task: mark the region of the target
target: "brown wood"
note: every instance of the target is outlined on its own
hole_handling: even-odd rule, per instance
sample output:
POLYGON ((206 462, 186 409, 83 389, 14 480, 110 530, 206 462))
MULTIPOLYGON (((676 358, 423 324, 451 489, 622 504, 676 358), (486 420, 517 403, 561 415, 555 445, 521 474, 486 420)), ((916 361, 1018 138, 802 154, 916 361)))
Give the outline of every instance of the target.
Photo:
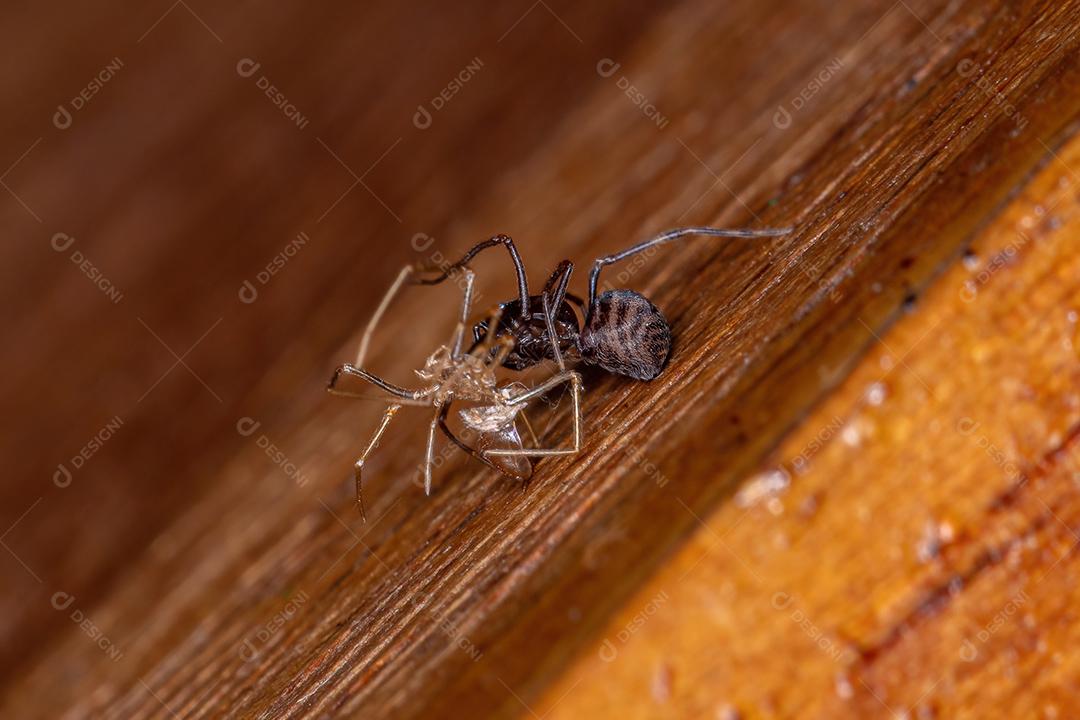
MULTIPOLYGON (((1070 134, 1079 109, 1078 3, 927 2, 678 4, 674 6, 372 7, 343 10, 212 8, 103 9, 85 23, 14 10, 0 33, 36 72, 4 78, 28 97, 3 123, 11 160, 30 150, 3 178, 11 194, 0 221, 22 238, 4 260, 20 274, 4 287, 18 340, 5 349, 4 455, 14 480, 3 485, 9 560, 3 624, 4 705, 12 716, 255 716, 519 715, 679 545, 863 354, 911 295, 921 292, 1025 178, 1070 134), (795 235, 773 241, 695 242, 684 252, 659 254, 629 280, 664 309, 676 337, 671 365, 651 384, 587 375, 587 443, 579 457, 542 462, 526 492, 455 454, 447 456, 431 499, 415 487, 426 418, 403 411, 370 463, 369 524, 362 524, 353 507, 350 467, 380 415, 378 404, 326 398, 321 389, 333 366, 351 357, 362 324, 401 263, 452 256, 496 230, 513 232, 537 283, 562 256, 584 262, 677 224, 796 225, 795 235), (113 56, 125 65, 64 131, 46 121, 113 56), (124 424, 66 488, 49 484, 55 470, 115 415, 124 424), (125 295, 114 305, 49 241, 65 232, 125 295), (476 57, 481 68, 423 131, 411 125, 413 114, 476 57), (237 295, 301 231, 310 239, 245 305, 237 295), (263 74, 311 118, 299 129, 256 86, 263 74), (82 611, 123 655, 116 662, 71 621, 72 610, 82 611), (626 77, 667 120, 660 128, 618 87, 626 77), (420 253, 408 247, 420 231, 436 241, 420 253), (247 57, 261 69, 246 79, 235 68, 247 57), (609 78, 596 71, 605 57, 621 64, 609 78), (57 591, 75 597, 72 607, 54 609, 57 591), (244 418, 261 423, 251 436, 237 432, 244 418), (70 48, 71 64, 57 65, 55 47, 70 48)), ((402 381, 448 333, 451 319, 434 317, 454 292, 405 296, 375 348, 372 369, 402 381)), ((505 258, 480 261, 482 305, 512 295, 505 258)))
POLYGON ((918 303, 917 309, 883 334, 847 379, 782 443, 761 474, 745 483, 737 501, 724 503, 707 516, 687 544, 608 623, 600 639, 533 708, 543 717, 865 717, 1032 718, 1077 716, 1076 615, 1080 507, 1077 501, 1080 358, 1077 309, 1080 305, 1080 176, 1080 140, 1074 139, 975 240, 967 262, 951 267, 918 303), (753 489, 786 475, 787 489, 754 498, 753 489))

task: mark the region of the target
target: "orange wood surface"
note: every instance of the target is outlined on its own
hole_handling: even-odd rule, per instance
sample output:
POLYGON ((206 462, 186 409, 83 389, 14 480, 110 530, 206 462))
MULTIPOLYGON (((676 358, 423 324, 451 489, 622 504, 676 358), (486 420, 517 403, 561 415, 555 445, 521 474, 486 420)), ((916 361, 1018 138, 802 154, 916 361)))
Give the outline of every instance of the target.
POLYGON ((906 316, 880 335, 865 327, 875 343, 854 372, 786 439, 762 474, 746 479, 737 497, 703 518, 692 540, 608 624, 599 643, 583 654, 535 708, 541 717, 816 718, 1068 718, 1080 716, 1080 657, 1074 651, 1080 636, 1080 234, 1080 140, 1063 149, 976 239, 968 256, 937 280, 906 316))

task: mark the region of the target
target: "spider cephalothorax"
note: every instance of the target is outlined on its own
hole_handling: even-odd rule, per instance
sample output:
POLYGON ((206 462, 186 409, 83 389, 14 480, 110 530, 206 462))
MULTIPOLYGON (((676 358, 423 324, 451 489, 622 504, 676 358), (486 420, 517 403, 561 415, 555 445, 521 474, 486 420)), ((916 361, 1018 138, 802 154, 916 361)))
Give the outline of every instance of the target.
MULTIPOLYGON (((546 327, 542 306, 542 296, 531 296, 531 313, 526 319, 521 316, 521 300, 515 300, 499 305, 502 312, 496 332, 498 336, 513 337, 513 346, 503 363, 504 367, 514 370, 524 370, 546 360, 555 360, 554 349, 546 327)), ((553 314, 556 341, 564 357, 576 360, 576 347, 580 330, 578 315, 568 302, 564 301, 553 314)), ((488 320, 482 320, 473 327, 474 343, 479 343, 488 334, 488 320)))

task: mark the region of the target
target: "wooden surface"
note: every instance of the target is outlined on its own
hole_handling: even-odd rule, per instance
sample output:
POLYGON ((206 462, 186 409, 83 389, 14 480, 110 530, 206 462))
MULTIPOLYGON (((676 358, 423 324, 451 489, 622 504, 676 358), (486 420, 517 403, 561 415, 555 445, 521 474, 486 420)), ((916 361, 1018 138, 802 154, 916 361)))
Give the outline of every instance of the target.
POLYGON ((809 717, 1068 718, 1080 713, 1075 692, 1080 676, 1076 659, 1080 508, 1077 501, 1080 353, 1080 140, 1073 140, 974 241, 970 254, 936 281, 912 312, 879 336, 864 328, 874 347, 834 393, 810 414, 731 501, 705 516, 691 540, 610 620, 595 644, 534 707, 541 717, 809 717), (781 490, 758 494, 778 478, 781 490))
MULTIPOLYGON (((736 4, 686 2, 675 5, 399 8, 392 4, 334 11, 283 7, 100 9, 89 19, 15 8, 0 32, 33 72, 8 68, 0 82, 20 110, 2 120, 9 161, 0 223, 18 242, 5 246, 5 266, 18 271, 2 292, 16 324, 5 354, 4 455, 13 479, 5 485, 4 703, 10 716, 433 716, 448 707, 469 715, 517 716, 542 693, 593 640, 710 511, 725 512, 740 481, 828 393, 920 290, 957 257, 974 232, 1068 135, 1077 112, 1077 4, 959 2, 736 4), (697 244, 653 259, 630 281, 664 306, 676 334, 676 350, 665 376, 647 385, 587 375, 588 443, 579 457, 541 463, 527 492, 450 454, 428 499, 415 484, 424 418, 399 421, 371 461, 368 524, 354 514, 349 469, 381 411, 377 404, 325 398, 321 388, 332 366, 351 356, 362 323, 400 264, 451 255, 497 230, 515 234, 536 282, 561 256, 587 261, 668 226, 795 224, 793 236, 769 243, 697 244), (124 65, 64 130, 48 123, 57 108, 117 56, 124 65), (113 304, 52 241, 65 232, 124 295, 113 304), (300 231, 310 239, 247 305, 237 295, 300 231), (113 417, 122 426, 63 488, 52 477, 113 417), (413 115, 477 57, 481 68, 422 130, 413 115), (311 120, 300 129, 258 90, 263 74, 311 120), (618 86, 626 76, 669 121, 659 128, 618 86), (109 639, 105 649, 71 618, 76 610, 109 639), (605 57, 622 64, 610 78, 596 71, 605 57), (418 232, 436 239, 423 253, 411 249, 418 232), (252 78, 236 72, 247 57, 261 64, 252 78), (236 431, 245 417, 261 423, 251 436, 236 431)), ((449 320, 431 313, 450 293, 405 297, 372 359, 373 368, 401 381, 446 334, 449 320)), ((480 262, 482 304, 511 292, 504 261, 480 262)), ((880 597, 896 613, 926 567, 917 566, 880 597)), ((884 688, 892 661, 884 654, 858 676, 884 688)), ((756 626, 747 630, 748 647, 779 647, 775 636, 756 626)), ((745 533, 771 533, 773 519, 747 516, 745 533)), ((803 601, 815 612, 835 585, 824 584, 803 601)), ((866 554, 865 565, 883 572, 887 555, 866 554)), ((659 689, 680 687, 678 675, 662 673, 659 689)))

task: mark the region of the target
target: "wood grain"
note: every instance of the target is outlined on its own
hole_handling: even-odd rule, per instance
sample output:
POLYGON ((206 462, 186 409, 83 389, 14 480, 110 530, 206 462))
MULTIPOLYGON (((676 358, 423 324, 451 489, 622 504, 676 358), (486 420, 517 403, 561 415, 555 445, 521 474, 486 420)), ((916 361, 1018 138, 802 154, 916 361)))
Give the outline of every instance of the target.
MULTIPOLYGON (((32 240, 10 253, 24 276, 7 290, 20 318, 19 337, 48 324, 50 336, 4 355, 18 426, 3 434, 6 454, 37 483, 4 485, 14 592, 5 602, 4 704, 12 716, 419 716, 520 714, 692 530, 845 373, 912 294, 921 290, 1070 129, 1080 107, 1076 60, 1078 3, 926 2, 750 4, 608 7, 546 6, 401 10, 390 4, 343 12, 238 8, 201 13, 179 4, 161 19, 102 12, 74 81, 25 40, 30 9, 12 23, 13 46, 40 60, 39 88, 76 87, 121 46, 130 68, 66 131, 40 133, 63 91, 36 98, 31 112, 6 121, 13 156, 32 150, 4 180, 15 190, 2 221, 32 240), (664 307, 677 340, 668 371, 648 385, 587 376, 587 446, 578 457, 541 463, 527 493, 449 454, 431 499, 415 487, 424 418, 399 423, 373 459, 368 525, 354 515, 349 468, 381 411, 376 403, 348 403, 321 395, 330 368, 352 355, 359 327, 401 263, 451 255, 500 229, 516 235, 537 281, 560 258, 591 259, 674 224, 796 225, 795 235, 769 243, 700 243, 651 261, 628 281, 664 307), (49 487, 52 470, 111 413, 122 413, 126 427, 74 485, 49 487), (127 291, 114 308, 64 260, 41 246, 66 231, 127 291), (312 113, 314 132, 300 135, 235 67, 247 57, 312 113), (476 56, 488 67, 422 131, 411 125, 412 114, 476 56), (238 302, 237 291, 302 230, 313 239, 249 305, 238 302), (115 663, 53 601, 65 592, 123 654, 115 663), (624 77, 669 121, 660 128, 620 86, 624 77), (419 231, 437 241, 418 255, 410 246, 419 231), (245 417, 262 424, 248 437, 235 430, 245 417), (596 69, 606 57, 621 65, 609 78, 596 69), (209 327, 208 344, 182 354, 209 327)), ((454 294, 404 297, 371 362, 374 369, 402 380, 447 333, 449 320, 432 313, 454 294)), ((509 296, 505 263, 481 262, 483 303, 509 296)), ((4 87, 27 84, 10 73, 4 87)))
POLYGON ((864 329, 874 346, 850 376, 784 441, 761 474, 749 479, 737 497, 704 518, 693 537, 606 626, 601 639, 534 708, 543 717, 948 717, 1070 717, 1077 716, 1075 642, 1080 507, 1076 498, 1080 420, 1080 259, 1080 141, 1072 140, 976 239, 967 258, 938 279, 912 312, 879 337, 864 329), (777 480, 779 490, 755 494, 777 480))

